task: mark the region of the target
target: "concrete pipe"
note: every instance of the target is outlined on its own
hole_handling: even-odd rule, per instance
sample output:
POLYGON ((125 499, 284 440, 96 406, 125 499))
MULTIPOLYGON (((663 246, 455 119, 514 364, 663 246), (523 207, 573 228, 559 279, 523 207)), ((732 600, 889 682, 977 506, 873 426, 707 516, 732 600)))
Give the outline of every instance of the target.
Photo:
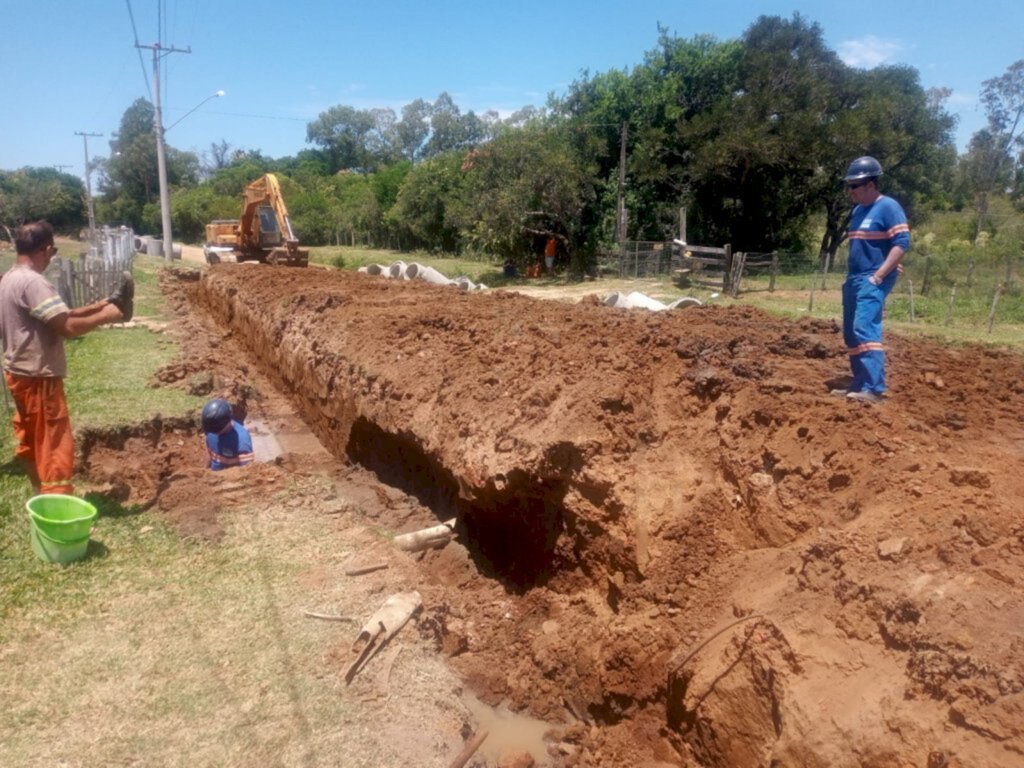
POLYGON ((409 278, 406 273, 407 266, 405 262, 399 260, 394 262, 389 268, 389 277, 393 279, 399 279, 408 280, 409 278))
POLYGON ((682 309, 694 306, 702 306, 702 302, 698 299, 693 297, 683 297, 671 302, 668 306, 669 309, 682 309))
POLYGON ((647 309, 651 311, 663 311, 669 308, 663 303, 638 292, 632 292, 628 294, 614 293, 609 295, 604 301, 604 305, 619 308, 640 308, 647 309))
POLYGON ((365 269, 366 274, 377 276, 390 277, 389 268, 379 264, 370 264, 360 270, 365 269))
POLYGON ((433 284, 444 285, 450 285, 454 282, 432 267, 424 266, 417 263, 407 265, 406 274, 410 279, 422 279, 433 284))

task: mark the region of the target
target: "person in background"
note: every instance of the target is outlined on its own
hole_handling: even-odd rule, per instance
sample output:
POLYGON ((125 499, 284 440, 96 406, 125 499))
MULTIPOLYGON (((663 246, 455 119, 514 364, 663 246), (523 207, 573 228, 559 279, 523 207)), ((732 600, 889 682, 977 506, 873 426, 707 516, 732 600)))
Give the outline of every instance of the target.
POLYGON ((842 289, 844 339, 848 349, 852 378, 848 389, 832 391, 853 400, 872 403, 881 402, 886 389, 884 348, 882 342, 882 322, 885 302, 897 279, 901 260, 910 247, 910 231, 904 211, 895 200, 880 193, 877 182, 883 172, 880 163, 873 157, 865 156, 853 160, 843 180, 854 207, 848 231, 849 246, 848 275, 842 289))
POLYGON ((544 253, 546 270, 548 274, 553 274, 554 270, 554 262, 557 250, 557 243, 554 236, 549 236, 546 243, 544 253))
POLYGON ((226 400, 218 398, 207 402, 202 409, 201 419, 209 460, 209 469, 216 471, 232 467, 249 465, 254 459, 252 439, 247 429, 239 422, 233 419, 232 408, 226 400))
POLYGON ((74 444, 63 384, 67 371, 64 340, 81 336, 104 324, 130 320, 133 313, 134 283, 130 272, 124 272, 120 286, 110 297, 79 308, 69 309, 53 285, 42 275, 57 252, 52 226, 44 220, 19 226, 15 236, 16 262, 0 281, 0 330, 3 340, 3 365, 5 381, 16 406, 12 421, 17 442, 16 455, 25 467, 36 494, 73 494, 74 444))

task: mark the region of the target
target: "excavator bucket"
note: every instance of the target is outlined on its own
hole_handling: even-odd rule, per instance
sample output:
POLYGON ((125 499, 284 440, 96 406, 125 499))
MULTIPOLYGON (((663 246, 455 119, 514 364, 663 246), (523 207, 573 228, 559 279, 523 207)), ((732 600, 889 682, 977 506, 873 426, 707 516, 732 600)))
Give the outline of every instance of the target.
POLYGON ((266 258, 267 263, 273 265, 277 265, 299 267, 306 267, 308 264, 308 257, 309 253, 308 249, 299 248, 296 243, 288 243, 287 247, 281 247, 275 248, 268 252, 266 258))

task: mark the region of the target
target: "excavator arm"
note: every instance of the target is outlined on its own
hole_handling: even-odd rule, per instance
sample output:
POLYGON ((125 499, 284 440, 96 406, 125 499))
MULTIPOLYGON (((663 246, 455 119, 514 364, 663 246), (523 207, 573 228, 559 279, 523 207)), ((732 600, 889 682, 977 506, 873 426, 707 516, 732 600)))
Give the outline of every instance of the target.
MULTIPOLYGON (((241 218, 236 221, 216 221, 207 226, 207 251, 232 251, 238 261, 256 261, 293 266, 308 266, 308 250, 299 248, 299 242, 292 229, 287 208, 276 175, 267 174, 248 185, 243 192, 243 206, 241 218), (209 247, 228 245, 232 247, 209 247)), ((213 261, 208 254, 207 261, 213 261)))

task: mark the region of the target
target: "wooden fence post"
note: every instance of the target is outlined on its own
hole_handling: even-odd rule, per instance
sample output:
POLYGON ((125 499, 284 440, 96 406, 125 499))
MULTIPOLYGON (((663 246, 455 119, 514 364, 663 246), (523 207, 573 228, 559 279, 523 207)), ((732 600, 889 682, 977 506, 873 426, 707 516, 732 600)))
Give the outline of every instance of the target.
POLYGON ((739 293, 742 274, 745 266, 746 256, 746 252, 738 252, 733 259, 733 267, 731 275, 731 296, 735 298, 739 293))
POLYGON ((931 256, 927 253, 924 257, 925 264, 920 291, 920 295, 923 296, 927 295, 929 288, 929 277, 931 262, 931 256))
POLYGON ((731 295, 731 278, 733 266, 733 256, 731 244, 725 244, 724 249, 723 282, 723 292, 727 295, 731 295))
POLYGON ((769 294, 774 292, 776 280, 778 272, 778 265, 779 261, 777 252, 773 252, 771 255, 771 267, 769 289, 769 294))
POLYGON ((1004 287, 1004 284, 999 284, 996 289, 993 299, 989 316, 987 329, 989 334, 991 334, 996 310, 997 305, 1004 287))
POLYGON ((952 287, 947 309, 944 325, 949 326, 951 322, 957 288, 956 282, 954 282, 952 287))
POLYGON ((913 283, 911 278, 908 275, 907 279, 909 296, 909 322, 915 322, 914 299, 913 283))

